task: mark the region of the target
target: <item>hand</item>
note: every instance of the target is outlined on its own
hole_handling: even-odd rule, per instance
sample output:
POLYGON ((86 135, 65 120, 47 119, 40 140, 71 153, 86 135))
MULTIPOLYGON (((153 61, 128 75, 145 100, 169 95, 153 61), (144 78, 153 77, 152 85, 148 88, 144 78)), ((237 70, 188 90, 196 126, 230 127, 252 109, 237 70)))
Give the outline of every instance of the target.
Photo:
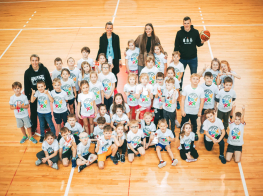
POLYGON ((82 119, 81 115, 79 113, 78 115, 79 119, 82 119))
POLYGON ((97 116, 97 113, 94 113, 94 120, 97 116))
POLYGON ((201 42, 202 44, 206 42, 205 40, 201 40, 201 42))
POLYGON ((184 118, 186 115, 186 114, 184 110, 182 112, 181 110, 181 114, 184 118))
POLYGON ((210 66, 206 64, 205 63, 203 70, 204 71, 210 66))
POLYGON ((124 53, 125 58, 127 55, 125 50, 124 53))
POLYGON ((126 120, 125 122, 124 120, 119 123, 124 124, 125 124, 126 120))
POLYGON ((46 158, 42 158, 42 162, 45 163, 47 163, 45 162, 49 159, 46 158))
POLYGON ((54 163, 50 160, 48 160, 48 165, 51 167, 53 164, 54 163))
POLYGON ((235 109, 236 107, 235 101, 232 105, 232 108, 235 109))
POLYGON ((167 141, 170 141, 170 138, 168 137, 166 137, 167 141))
POLYGON ((218 75, 218 76, 222 76, 224 74, 220 72, 218 75))
POLYGON ((140 153, 137 151, 135 151, 135 154, 138 155, 140 153))
POLYGON ((148 94, 150 95, 151 94, 151 90, 149 88, 148 90, 148 94))
POLYGON ((123 132, 119 132, 117 135, 118 137, 122 137, 123 136, 123 132))
POLYGON ((131 95, 130 94, 130 92, 126 92, 127 96, 131 95))
POLYGON ((139 113, 140 113, 140 109, 138 109, 134 112, 139 113))
POLYGON ((17 104, 17 108, 22 108, 22 104, 17 104))
POLYGON ((198 117, 199 117, 203 116, 201 115, 201 111, 198 112, 198 117))
POLYGON ((232 73, 230 72, 226 72, 226 75, 232 75, 232 73))
POLYGON ((139 92, 140 95, 143 91, 143 87, 139 92))
POLYGON ((243 112, 245 109, 245 105, 243 105, 242 108, 243 112))
POLYGON ((32 95, 36 94, 35 93, 35 89, 34 91, 31 87, 32 95))
POLYGON ((167 61, 168 57, 166 54, 164 58, 165 59, 166 59, 167 61))
POLYGON ((48 94, 48 90, 45 90, 44 93, 47 94, 48 94))
POLYGON ((122 67, 122 62, 123 61, 119 60, 119 67, 122 67))
POLYGON ((212 140, 214 144, 218 143, 218 140, 214 138, 212 139, 214 140, 212 140))

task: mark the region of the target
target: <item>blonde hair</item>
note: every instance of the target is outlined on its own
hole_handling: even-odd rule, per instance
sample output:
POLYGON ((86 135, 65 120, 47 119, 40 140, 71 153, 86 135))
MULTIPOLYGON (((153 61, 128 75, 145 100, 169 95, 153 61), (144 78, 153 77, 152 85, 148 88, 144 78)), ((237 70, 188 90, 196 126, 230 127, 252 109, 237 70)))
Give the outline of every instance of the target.
POLYGON ((196 73, 193 73, 190 77, 190 78, 197 77, 200 79, 200 75, 196 73))
POLYGON ((54 78, 53 80, 53 84, 58 83, 62 84, 61 83, 61 80, 58 78, 54 78))
POLYGON ((130 43, 133 43, 135 46, 135 41, 133 39, 129 39, 131 40, 128 40, 128 47, 130 43))
POLYGON ((167 126, 167 121, 164 119, 160 119, 158 122, 157 127, 159 128, 161 123, 165 123, 167 126))
POLYGON ((172 54, 173 58, 176 54, 177 55, 180 57, 180 55, 181 55, 179 51, 174 51, 172 54))
POLYGON ((141 81, 142 77, 147 77, 147 81, 149 81, 149 75, 146 73, 142 73, 140 76, 139 80, 141 81))
POLYGON ((116 125, 116 129, 121 126, 124 128, 124 124, 119 123, 116 125))
POLYGON ((145 112, 144 115, 144 117, 149 116, 153 117, 152 116, 152 113, 150 112, 145 112))
POLYGON ((75 59, 73 57, 69 57, 67 60, 67 64, 69 60, 69 59, 73 59, 73 60, 75 64, 75 59))
POLYGON ((131 120, 129 124, 131 125, 135 124, 139 124, 138 121, 133 119, 134 120, 131 120))
POLYGON ((169 78, 164 82, 166 83, 170 83, 174 84, 175 82, 174 78, 169 78))
POLYGON ((79 135, 80 140, 82 137, 85 137, 89 135, 85 132, 81 132, 79 135))
POLYGON ((149 62, 153 61, 154 63, 154 56, 150 55, 148 57, 147 55, 146 62, 146 63, 149 62))
POLYGON ((90 65, 87 61, 83 61, 81 64, 81 72, 82 78, 83 78, 85 74, 84 67, 86 65, 88 65, 90 69, 89 68, 88 74, 90 74, 91 70, 91 66, 90 65))
POLYGON ((135 79, 135 84, 137 84, 137 75, 133 73, 130 73, 128 76, 128 82, 130 85, 129 79, 132 77, 136 78, 135 79))
POLYGON ((91 71, 90 73, 90 77, 91 79, 91 75, 94 74, 95 74, 98 79, 98 73, 95 71, 91 71))
POLYGON ((155 47, 159 47, 161 53, 164 53, 164 50, 160 43, 155 44, 155 47))

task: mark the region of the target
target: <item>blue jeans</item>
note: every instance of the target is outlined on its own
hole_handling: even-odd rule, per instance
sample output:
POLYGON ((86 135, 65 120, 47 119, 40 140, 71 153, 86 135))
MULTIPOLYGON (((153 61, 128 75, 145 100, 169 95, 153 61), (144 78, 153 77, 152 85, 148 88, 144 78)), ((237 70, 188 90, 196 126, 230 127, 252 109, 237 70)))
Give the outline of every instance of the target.
POLYGON ((52 120, 52 116, 51 113, 44 114, 38 113, 38 117, 40 122, 40 125, 41 137, 44 137, 45 133, 45 120, 46 120, 51 130, 54 134, 55 135, 56 135, 56 131, 52 120))
MULTIPOLYGON (((198 62, 198 58, 197 57, 192 59, 187 60, 183 59, 180 59, 180 62, 184 65, 184 69, 186 69, 186 66, 189 65, 190 71, 192 76, 193 73, 197 73, 198 62)), ((184 71, 183 74, 183 75, 181 79, 180 88, 182 89, 184 75, 184 71)))

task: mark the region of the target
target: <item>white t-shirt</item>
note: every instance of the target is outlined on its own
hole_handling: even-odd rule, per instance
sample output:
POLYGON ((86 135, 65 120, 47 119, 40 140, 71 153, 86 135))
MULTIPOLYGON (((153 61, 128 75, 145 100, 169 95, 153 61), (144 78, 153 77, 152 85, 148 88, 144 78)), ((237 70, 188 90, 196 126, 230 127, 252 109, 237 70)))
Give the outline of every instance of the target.
MULTIPOLYGON (((117 139, 117 132, 114 130, 112 133, 112 135, 116 136, 117 139)), ((122 140, 126 139, 125 136, 124 132, 123 135, 121 138, 122 140)))
POLYGON ((98 81, 94 84, 91 82, 89 82, 89 91, 94 93, 96 105, 101 104, 102 101, 101 96, 101 91, 104 90, 102 83, 99 81, 98 81))
POLYGON ((148 92, 148 88, 149 89, 151 93, 152 91, 152 87, 153 89, 152 85, 148 84, 145 86, 141 84, 138 84, 136 88, 136 94, 139 94, 139 92, 142 88, 143 89, 142 94, 141 92, 140 97, 138 101, 139 105, 143 107, 147 107, 151 106, 151 101, 150 96, 148 92))
MULTIPOLYGON (((104 117, 106 121, 106 123, 110 123, 111 122, 110 117, 108 114, 106 114, 102 117, 104 117)), ((100 116, 101 117, 100 113, 98 113, 96 119, 95 117, 94 122, 97 122, 97 120, 100 116)))
POLYGON ((211 72, 213 76, 213 82, 216 86, 217 84, 216 80, 218 75, 220 72, 219 70, 214 71, 213 69, 209 68, 207 69, 206 69, 202 76, 204 77, 206 72, 211 72))
POLYGON ((94 107, 96 107, 96 105, 94 105, 93 101, 95 101, 95 97, 94 93, 90 92, 87 94, 80 93, 78 96, 78 102, 81 102, 81 115, 89 117, 90 116, 95 113, 94 107))
POLYGON ((229 133, 228 140, 227 139, 228 144, 235 146, 242 146, 244 143, 243 139, 244 127, 246 124, 245 122, 244 124, 240 123, 239 125, 236 125, 234 122, 230 122, 229 125, 230 129, 229 133))
POLYGON ((62 90, 62 91, 58 93, 54 90, 51 91, 51 96, 52 96, 54 100, 53 105, 53 112, 56 113, 63 113, 67 111, 67 107, 66 100, 68 100, 68 97, 65 91, 62 90))
POLYGON ((83 78, 81 71, 78 77, 78 81, 82 82, 80 81, 85 80, 89 82, 90 82, 90 74, 88 73, 89 74, 84 73, 84 77, 83 78))
POLYGON ((100 129, 99 126, 96 126, 94 129, 94 130, 93 134, 96 135, 100 136, 100 137, 104 135, 103 133, 103 129, 100 129))
MULTIPOLYGON (((173 67, 175 72, 175 77, 178 79, 181 73, 184 72, 184 65, 179 61, 180 62, 176 65, 175 66, 174 62, 170 63, 168 67, 173 67)), ((178 82, 181 83, 181 80, 178 82)))
MULTIPOLYGON (((215 121, 216 122, 212 123, 207 119, 204 121, 203 125, 203 129, 206 131, 208 131, 209 135, 213 137, 214 138, 215 138, 220 135, 221 135, 222 132, 220 131, 224 129, 224 126, 222 122, 219 118, 215 118, 215 121)), ((209 137, 205 136, 206 140, 208 141, 212 141, 209 137)))
POLYGON ((27 97, 23 94, 21 94, 21 95, 17 97, 16 95, 11 96, 10 99, 9 104, 17 108, 14 111, 15 117, 18 118, 24 118, 28 116, 29 116, 28 111, 28 109, 20 108, 17 107, 18 104, 22 104, 20 105, 25 106, 29 104, 27 97))
POLYGON ((61 73, 61 72, 63 68, 59 71, 56 69, 52 72, 52 81, 56 78, 60 78, 58 79, 62 80, 61 73))
MULTIPOLYGON (((37 112, 43 114, 51 113, 50 102, 48 95, 44 93, 40 93, 39 91, 36 91, 34 95, 35 98, 36 96, 37 100, 37 112)), ((47 92, 50 94, 50 91, 47 92)))
POLYGON ((65 141, 66 142, 64 138, 65 137, 61 137, 60 142, 59 140, 59 145, 61 149, 62 147, 62 154, 63 154, 69 150, 71 148, 68 146, 72 146, 73 141, 75 144, 75 140, 73 136, 74 135, 69 135, 69 137, 71 141, 70 140, 69 145, 65 145, 65 141))
MULTIPOLYGON (((129 114, 130 110, 129 105, 126 103, 124 103, 125 107, 123 109, 124 113, 129 114)), ((110 114, 113 114, 113 103, 110 107, 110 114)))
MULTIPOLYGON (((154 96, 158 94, 158 91, 161 91, 162 96, 163 95, 165 87, 165 83, 161 86, 157 83, 156 83, 153 88, 152 92, 154 96)), ((161 97, 159 98, 154 98, 153 105, 153 107, 158 109, 162 109, 163 105, 163 103, 161 99, 161 97)))
POLYGON ((132 86, 129 86, 131 85, 127 83, 127 84, 124 85, 124 92, 128 92, 130 93, 128 97, 127 98, 127 102, 129 106, 137 106, 138 104, 138 99, 135 98, 136 89, 136 85, 132 86))
POLYGON ((73 68, 75 69, 71 70, 68 68, 70 72, 70 77, 68 78, 72 79, 75 85, 76 89, 76 91, 79 91, 78 79, 79 73, 80 75, 80 70, 77 68, 73 68))
POLYGON ((72 126, 67 122, 65 125, 65 127, 66 127, 70 130, 72 135, 77 135, 78 137, 80 133, 84 131, 83 127, 77 122, 76 122, 74 127, 70 127, 72 126))
MULTIPOLYGON (((220 78, 221 82, 220 86, 220 90, 224 88, 224 80, 227 76, 228 77, 232 78, 233 82, 232 87, 232 89, 234 89, 235 77, 232 75, 221 75, 220 78)), ((236 72, 232 71, 230 71, 231 73, 236 74, 236 72)))
MULTIPOLYGON (((106 95, 110 94, 113 87, 112 85, 117 82, 116 76, 111 72, 110 72, 106 75, 105 75, 101 72, 102 73, 98 74, 98 79, 101 83, 102 81, 102 83, 104 90, 105 94, 108 94, 106 95)), ((114 93, 112 93, 112 98, 114 95, 114 93)))
POLYGON ((138 70, 138 57, 140 52, 139 48, 135 47, 135 49, 134 50, 130 50, 130 49, 126 51, 126 55, 125 59, 128 59, 128 65, 125 66, 129 66, 129 70, 133 71, 138 70))
POLYGON ((100 142, 99 150, 97 154, 102 154, 108 151, 108 150, 111 146, 114 141, 115 141, 114 138, 110 138, 109 140, 106 140, 104 136, 105 135, 101 136, 98 142, 100 142))
POLYGON ((168 91, 169 90, 165 89, 163 95, 165 96, 165 100, 163 104, 163 109, 169 112, 174 112, 176 109, 177 102, 176 100, 175 103, 172 103, 173 95, 173 93, 177 94, 175 95, 176 99, 177 100, 178 96, 178 92, 173 89, 172 90, 168 92, 168 91))
MULTIPOLYGON (((141 145, 141 139, 144 139, 145 137, 143 131, 140 129, 138 129, 137 133, 134 133, 130 130, 127 135, 127 143, 132 145, 133 148, 136 148, 140 143, 141 145)), ((128 145, 128 149, 130 149, 129 147, 128 145)))
POLYGON ((89 138, 86 145, 82 145, 84 144, 81 142, 78 144, 77 149, 77 155, 81 155, 83 157, 89 153, 90 143, 91 145, 91 141, 89 138))
POLYGON ((73 87, 75 87, 75 85, 72 79, 68 78, 68 80, 66 82, 62 80, 61 81, 61 86, 62 84, 61 89, 64 90, 66 93, 68 98, 66 99, 70 100, 74 99, 74 94, 73 87))
POLYGON ((165 55, 162 53, 158 55, 156 54, 154 54, 155 60, 155 65, 158 70, 158 72, 160 72, 164 73, 164 68, 165 68, 164 64, 167 63, 167 59, 165 59, 165 55))
MULTIPOLYGON (((175 76, 173 79, 175 80, 174 87, 176 90, 180 88, 180 85, 178 80, 175 76)), ((164 83, 165 85, 166 80, 170 78, 166 77, 165 76, 164 83)))
POLYGON ((59 145, 57 140, 55 138, 53 142, 50 146, 45 140, 42 144, 42 149, 43 151, 47 151, 49 154, 53 154, 54 152, 59 150, 59 145))
POLYGON ((112 117, 112 121, 115 125, 116 127, 116 123, 118 123, 122 121, 123 121, 129 122, 129 118, 128 117, 124 112, 120 118, 117 114, 114 114, 112 117))
POLYGON ((150 69, 149 69, 145 66, 142 70, 140 74, 141 75, 143 73, 147 73, 149 76, 149 84, 151 84, 153 86, 156 82, 156 75, 158 72, 158 70, 155 66, 150 69))
POLYGON ((170 129, 166 129, 166 132, 164 133, 159 129, 156 131, 158 139, 158 143, 159 143, 166 146, 167 144, 168 146, 170 142, 165 138, 167 137, 174 138, 174 136, 171 130, 170 129))
POLYGON ((81 66, 82 62, 86 61, 87 62, 90 64, 90 67, 94 67, 95 66, 94 63, 93 59, 88 57, 87 61, 86 59, 85 61, 82 57, 77 63, 77 67, 80 71, 81 70, 81 66))
MULTIPOLYGON (((186 150, 190 150, 190 148, 192 141, 195 141, 195 134, 192 132, 191 131, 189 136, 184 135, 184 136, 180 138, 180 144, 182 144, 184 145, 185 149, 186 150)), ((178 149, 180 150, 182 149, 181 145, 180 145, 178 149)))
POLYGON ((220 110, 222 112, 228 112, 232 110, 233 98, 236 98, 236 94, 234 90, 232 89, 231 88, 229 92, 227 92, 223 89, 222 88, 216 96, 216 99, 219 99, 218 110, 220 110))
POLYGON ((205 97, 203 88, 199 86, 195 89, 194 90, 191 86, 191 84, 189 84, 183 89, 182 94, 182 95, 186 97, 185 100, 185 106, 184 104, 185 113, 188 114, 197 115, 199 110, 200 104, 200 99, 205 97))
POLYGON ((213 85, 208 86, 204 83, 202 84, 201 85, 201 86, 204 90, 205 97, 204 101, 204 105, 203 109, 213 109, 215 104, 215 95, 218 94, 219 91, 217 86, 213 83, 211 84, 213 85))
POLYGON ((156 129, 156 125, 152 122, 151 121, 150 125, 147 125, 144 120, 141 120, 140 125, 141 123, 141 128, 143 131, 145 137, 150 137, 151 132, 152 133, 155 133, 156 129))

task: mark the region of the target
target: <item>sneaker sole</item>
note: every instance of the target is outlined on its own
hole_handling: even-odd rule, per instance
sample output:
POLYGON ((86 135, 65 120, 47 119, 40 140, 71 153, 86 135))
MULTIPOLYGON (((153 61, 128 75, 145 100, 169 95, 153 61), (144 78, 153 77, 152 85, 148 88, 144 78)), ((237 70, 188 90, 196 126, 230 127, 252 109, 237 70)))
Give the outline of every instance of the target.
POLYGON ((166 162, 161 165, 158 165, 158 168, 162 168, 166 166, 166 162))
POLYGON ((20 140, 20 144, 22 144, 26 142, 27 139, 28 141, 28 137, 25 141, 24 139, 24 142, 21 142, 20 140))
POLYGON ((176 160, 170 165, 175 166, 178 164, 178 160, 176 160))

